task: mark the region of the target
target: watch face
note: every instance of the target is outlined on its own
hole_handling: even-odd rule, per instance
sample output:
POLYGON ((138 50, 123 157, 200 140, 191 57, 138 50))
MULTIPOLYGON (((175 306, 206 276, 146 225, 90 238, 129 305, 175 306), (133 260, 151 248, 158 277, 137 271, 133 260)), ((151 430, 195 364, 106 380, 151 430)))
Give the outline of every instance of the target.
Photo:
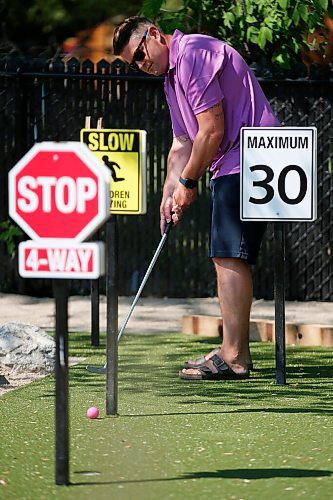
POLYGON ((191 188, 191 189, 196 187, 197 183, 197 182, 191 179, 186 179, 186 187, 191 188))

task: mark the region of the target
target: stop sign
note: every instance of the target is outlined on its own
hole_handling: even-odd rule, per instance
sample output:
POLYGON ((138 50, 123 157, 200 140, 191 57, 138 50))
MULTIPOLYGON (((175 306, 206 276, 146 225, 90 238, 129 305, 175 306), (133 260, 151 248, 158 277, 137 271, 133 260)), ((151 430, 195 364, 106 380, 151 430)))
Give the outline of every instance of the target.
POLYGON ((34 145, 28 152, 12 169, 9 173, 9 213, 13 220, 34 240, 53 239, 62 239, 80 242, 90 236, 109 216, 110 202, 109 198, 111 174, 109 170, 89 149, 85 144, 78 142, 66 142, 62 143, 42 142, 34 145))

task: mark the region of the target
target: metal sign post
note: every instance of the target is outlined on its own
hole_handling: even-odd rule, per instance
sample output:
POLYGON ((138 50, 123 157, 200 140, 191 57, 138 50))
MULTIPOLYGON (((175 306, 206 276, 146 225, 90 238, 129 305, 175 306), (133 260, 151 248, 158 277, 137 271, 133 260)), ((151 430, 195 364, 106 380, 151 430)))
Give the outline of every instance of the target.
POLYGON ((86 145, 73 142, 59 143, 46 142, 36 144, 13 168, 9 174, 9 214, 17 223, 33 240, 23 242, 19 246, 19 272, 22 277, 52 278, 56 309, 56 354, 55 371, 56 385, 55 420, 56 462, 55 481, 57 485, 69 485, 69 449, 68 370, 68 309, 69 279, 95 279, 104 273, 105 263, 104 246, 102 242, 81 243, 84 239, 92 235, 95 230, 108 219, 110 203, 109 198, 110 173, 108 169, 102 166, 86 145))
POLYGON ((56 437, 55 450, 56 459, 55 468, 55 481, 57 485, 69 485, 69 428, 68 377, 68 302, 69 280, 60 280, 53 280, 53 290, 56 307, 56 344, 55 367, 55 395, 56 399, 55 406, 55 439, 56 437))
MULTIPOLYGON (((100 344, 100 324, 99 319, 100 299, 99 280, 98 278, 94 280, 91 280, 90 284, 91 300, 91 345, 94 347, 98 347, 100 344)), ((91 116, 85 116, 85 129, 91 129, 91 116)), ((103 119, 99 118, 97 122, 97 128, 100 129, 102 128, 102 123, 103 119)))
POLYGON ((100 344, 100 337, 99 333, 100 329, 99 318, 99 307, 100 303, 99 296, 99 278, 91 280, 90 284, 91 290, 91 345, 94 347, 98 347, 100 344))
POLYGON ((285 341, 285 259, 285 228, 284 223, 274 223, 274 286, 275 308, 275 349, 276 371, 276 383, 283 385, 286 383, 286 364, 285 341))
POLYGON ((285 231, 284 221, 315 221, 317 214, 317 192, 316 147, 317 135, 315 127, 244 127, 241 131, 241 182, 240 205, 241 220, 248 221, 274 221, 274 286, 275 308, 275 344, 276 384, 286 384, 285 327, 285 231))
MULTIPOLYGON (((126 215, 138 215, 146 213, 146 140, 147 132, 143 130, 121 129, 101 129, 102 119, 98 119, 97 129, 90 128, 90 119, 87 119, 85 129, 81 129, 80 138, 104 165, 109 169, 111 174, 110 191, 110 211, 112 215, 106 226, 107 261, 106 284, 107 306, 107 323, 106 382, 106 415, 116 415, 118 411, 118 274, 118 233, 117 216, 121 214, 126 215)), ((92 288, 92 302, 94 296, 92 288)))
POLYGON ((118 231, 117 216, 113 214, 106 225, 107 257, 106 289, 107 297, 107 357, 106 384, 106 415, 117 415, 118 409, 118 292, 118 231))

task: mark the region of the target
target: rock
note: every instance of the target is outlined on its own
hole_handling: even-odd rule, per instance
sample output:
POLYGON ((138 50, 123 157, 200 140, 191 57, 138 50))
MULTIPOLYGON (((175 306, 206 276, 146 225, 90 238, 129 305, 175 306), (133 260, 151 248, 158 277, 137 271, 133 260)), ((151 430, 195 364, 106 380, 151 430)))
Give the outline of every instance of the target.
POLYGON ((17 323, 6 323, 0 327, 0 368, 2 372, 8 372, 9 369, 16 373, 35 372, 47 374, 53 372, 55 361, 55 340, 43 330, 36 326, 32 325, 17 323))
POLYGON ((7 380, 5 376, 0 374, 0 385, 9 385, 9 381, 7 380))

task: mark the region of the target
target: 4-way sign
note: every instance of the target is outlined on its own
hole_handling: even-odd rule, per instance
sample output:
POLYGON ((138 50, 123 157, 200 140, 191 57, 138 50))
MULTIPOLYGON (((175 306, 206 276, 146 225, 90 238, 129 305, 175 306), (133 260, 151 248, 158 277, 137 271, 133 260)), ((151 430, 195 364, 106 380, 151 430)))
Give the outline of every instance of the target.
POLYGON ((100 242, 89 242, 73 244, 52 242, 37 242, 29 240, 20 244, 19 261, 19 274, 23 277, 37 278, 42 276, 46 278, 49 277, 57 277, 73 279, 96 279, 105 273, 105 269, 104 244, 100 242))
POLYGON ((78 142, 42 142, 34 145, 12 169, 9 174, 9 213, 11 217, 33 241, 25 242, 19 245, 19 272, 24 277, 93 278, 102 273, 104 266, 100 263, 103 252, 103 245, 90 245, 89 249, 80 243, 93 234, 97 229, 109 216, 110 202, 109 192, 111 173, 96 157, 85 144, 78 142))

